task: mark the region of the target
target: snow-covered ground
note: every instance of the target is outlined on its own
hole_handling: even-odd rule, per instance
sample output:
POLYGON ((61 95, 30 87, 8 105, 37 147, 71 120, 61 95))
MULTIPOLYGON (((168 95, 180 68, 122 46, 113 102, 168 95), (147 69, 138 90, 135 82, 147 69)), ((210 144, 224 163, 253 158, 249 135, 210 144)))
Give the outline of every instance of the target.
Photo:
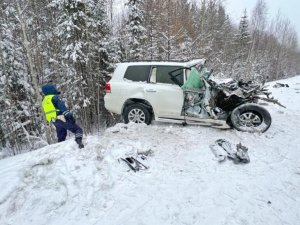
POLYGON ((48 146, 36 151, 0 160, 0 225, 132 225, 206 224, 277 225, 300 225, 300 103, 300 76, 281 81, 290 84, 289 88, 272 88, 273 94, 287 109, 271 104, 267 107, 271 113, 273 120, 270 130, 263 134, 251 134, 228 130, 224 131, 206 127, 159 124, 149 126, 133 124, 119 124, 109 129, 102 136, 88 136, 86 149, 78 150, 73 140, 48 146), (241 143, 249 148, 250 164, 235 164, 229 160, 219 164, 208 146, 220 138, 227 139, 233 144, 241 143), (123 163, 117 160, 121 157, 128 156, 149 150, 153 152, 143 162, 151 167, 147 170, 134 173, 123 163))

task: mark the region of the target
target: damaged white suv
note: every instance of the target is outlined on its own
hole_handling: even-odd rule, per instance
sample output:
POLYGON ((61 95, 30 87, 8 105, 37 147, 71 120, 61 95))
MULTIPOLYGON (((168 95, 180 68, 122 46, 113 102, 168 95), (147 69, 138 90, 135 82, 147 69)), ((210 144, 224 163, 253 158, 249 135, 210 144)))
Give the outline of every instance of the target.
POLYGON ((104 98, 105 102, 105 107, 109 111, 123 116, 125 123, 132 122, 150 124, 153 119, 157 121, 187 124, 194 124, 205 125, 222 128, 228 128, 232 126, 238 130, 244 131, 263 132, 267 130, 271 123, 271 117, 267 110, 255 103, 261 94, 266 94, 262 86, 254 86, 248 85, 244 86, 239 82, 219 85, 212 80, 205 77, 203 72, 205 61, 204 59, 198 59, 187 62, 141 62, 119 63, 110 81, 105 86, 106 94, 104 98), (198 83, 203 83, 199 87, 185 88, 186 84, 191 81, 195 83, 195 77, 198 83))

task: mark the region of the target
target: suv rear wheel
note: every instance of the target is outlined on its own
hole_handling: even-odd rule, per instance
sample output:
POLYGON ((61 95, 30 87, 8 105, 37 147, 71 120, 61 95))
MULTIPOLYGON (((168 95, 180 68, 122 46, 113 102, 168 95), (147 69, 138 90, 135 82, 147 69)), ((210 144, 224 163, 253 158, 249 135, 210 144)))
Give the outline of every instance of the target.
POLYGON ((136 103, 126 107, 123 114, 125 122, 126 123, 132 122, 137 123, 146 123, 148 126, 151 122, 151 115, 149 111, 144 105, 137 103, 136 103))

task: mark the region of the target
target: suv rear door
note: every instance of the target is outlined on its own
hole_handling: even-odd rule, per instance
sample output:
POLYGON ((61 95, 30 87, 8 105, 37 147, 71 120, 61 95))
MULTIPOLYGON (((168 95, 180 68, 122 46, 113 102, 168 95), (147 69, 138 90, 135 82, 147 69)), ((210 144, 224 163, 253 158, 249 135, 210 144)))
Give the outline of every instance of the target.
MULTIPOLYGON (((150 74, 149 82, 145 86, 145 98, 152 106, 155 113, 157 117, 170 118, 181 118, 181 114, 184 100, 183 92, 179 85, 175 84, 168 72, 170 72, 184 67, 176 66, 158 65, 156 66, 152 66, 150 74)), ((183 69, 178 71, 178 76, 176 77, 180 84, 182 85, 184 81, 183 69)))

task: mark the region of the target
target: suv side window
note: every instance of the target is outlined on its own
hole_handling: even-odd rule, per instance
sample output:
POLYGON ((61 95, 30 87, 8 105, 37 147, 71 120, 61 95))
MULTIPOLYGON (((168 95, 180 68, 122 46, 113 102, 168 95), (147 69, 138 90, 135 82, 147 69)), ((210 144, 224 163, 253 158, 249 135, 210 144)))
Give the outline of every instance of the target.
MULTIPOLYGON (((182 68, 184 67, 176 66, 156 66, 152 68, 152 71, 150 81, 155 80, 156 83, 177 84, 173 82, 169 74, 169 72, 182 68), (155 79, 153 79, 153 76, 155 76, 155 79)), ((182 69, 175 72, 176 78, 180 85, 183 85, 184 81, 183 74, 183 69, 182 69)))
POLYGON ((125 73, 124 78, 129 80, 139 82, 139 81, 146 82, 148 81, 149 74, 150 72, 151 66, 128 66, 128 67, 125 73))

